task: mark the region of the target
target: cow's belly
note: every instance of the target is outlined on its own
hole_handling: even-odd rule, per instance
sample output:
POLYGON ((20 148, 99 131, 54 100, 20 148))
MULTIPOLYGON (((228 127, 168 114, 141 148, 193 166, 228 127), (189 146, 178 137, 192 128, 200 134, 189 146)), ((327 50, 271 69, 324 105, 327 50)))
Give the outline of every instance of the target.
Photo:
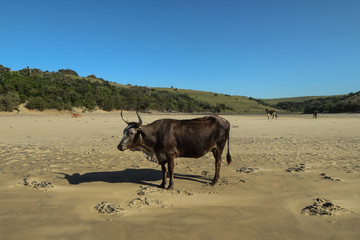
POLYGON ((199 148, 193 147, 195 148, 185 149, 179 149, 179 153, 178 157, 196 158, 199 158, 203 156, 210 151, 213 147, 203 148, 199 148))

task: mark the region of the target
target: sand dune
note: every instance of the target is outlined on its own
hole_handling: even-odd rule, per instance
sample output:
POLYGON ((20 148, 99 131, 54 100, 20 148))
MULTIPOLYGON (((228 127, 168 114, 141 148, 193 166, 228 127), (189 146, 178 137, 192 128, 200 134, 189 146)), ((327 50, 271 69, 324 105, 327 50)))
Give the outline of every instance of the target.
MULTIPOLYGON (((147 161, 142 153, 116 150, 125 125, 118 113, 87 113, 81 118, 72 118, 69 113, 34 113, 30 111, 23 114, 0 114, 0 239, 212 239, 360 239, 360 114, 319 115, 318 120, 309 115, 280 115, 278 120, 267 120, 266 115, 232 116, 228 115, 222 116, 231 122, 230 141, 230 151, 234 163, 227 167, 224 153, 220 183, 214 187, 209 185, 214 173, 214 160, 211 152, 199 159, 176 158, 175 175, 175 189, 170 191, 157 188, 161 181, 161 167, 155 163, 147 161)), ((193 115, 142 114, 144 125, 160 118, 192 119, 193 115)), ((136 120, 135 113, 127 113, 128 120, 136 120)))

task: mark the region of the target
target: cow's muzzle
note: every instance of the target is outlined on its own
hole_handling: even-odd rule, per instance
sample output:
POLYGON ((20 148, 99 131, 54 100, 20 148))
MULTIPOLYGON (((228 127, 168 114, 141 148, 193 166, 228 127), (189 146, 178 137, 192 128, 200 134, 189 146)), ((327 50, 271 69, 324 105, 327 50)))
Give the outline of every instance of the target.
POLYGON ((118 148, 119 151, 124 151, 125 150, 122 145, 123 144, 119 144, 117 148, 118 148))

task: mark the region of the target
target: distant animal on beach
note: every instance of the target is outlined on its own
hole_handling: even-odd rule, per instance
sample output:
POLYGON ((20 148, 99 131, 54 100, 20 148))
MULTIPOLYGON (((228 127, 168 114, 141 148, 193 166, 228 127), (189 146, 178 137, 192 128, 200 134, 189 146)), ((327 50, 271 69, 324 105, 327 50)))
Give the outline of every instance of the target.
POLYGON ((142 151, 146 156, 148 160, 159 163, 162 167, 163 179, 160 187, 165 188, 167 181, 167 170, 169 173, 170 181, 167 189, 172 189, 174 185, 174 174, 175 158, 181 157, 192 158, 198 158, 204 156, 207 152, 212 151, 215 161, 215 174, 211 184, 215 185, 218 181, 220 174, 221 156, 227 140, 228 142, 227 163, 231 164, 231 158, 229 146, 229 139, 230 123, 222 117, 216 116, 208 116, 192 119, 183 120, 167 119, 163 119, 157 120, 147 125, 142 125, 142 119, 137 111, 138 122, 130 122, 125 119, 121 110, 121 117, 128 126, 123 130, 123 137, 117 148, 121 151, 128 149, 132 151, 142 151))
POLYGON ((83 116, 80 114, 76 114, 78 113, 71 112, 72 117, 75 118, 79 118, 77 117, 81 118, 83 116))
POLYGON ((277 119, 277 114, 276 110, 271 110, 265 109, 265 110, 267 114, 269 120, 271 115, 273 120, 275 116, 275 119, 277 119))
POLYGON ((318 114, 318 110, 315 110, 313 113, 313 118, 317 119, 318 114))

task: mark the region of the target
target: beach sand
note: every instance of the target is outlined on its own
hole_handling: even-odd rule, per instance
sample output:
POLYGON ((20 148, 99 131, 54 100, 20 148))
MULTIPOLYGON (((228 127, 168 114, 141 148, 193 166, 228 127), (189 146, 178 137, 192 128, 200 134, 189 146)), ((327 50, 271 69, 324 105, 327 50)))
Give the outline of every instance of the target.
MULTIPOLYGON (((220 174, 220 183, 212 188, 209 184, 214 174, 214 159, 211 152, 198 159, 179 158, 175 160, 175 190, 163 190, 158 188, 162 176, 159 164, 147 161, 142 153, 127 151, 121 152, 117 149, 125 124, 118 113, 86 113, 80 118, 72 118, 70 113, 45 112, 39 113, 29 111, 24 113, 0 113, 0 238, 5 240, 18 239, 157 239, 285 239, 360 239, 360 114, 349 114, 319 115, 318 120, 309 115, 279 115, 278 120, 268 120, 265 115, 251 115, 245 116, 221 115, 231 123, 230 138, 230 151, 234 162, 227 167, 225 148, 220 174)), ((198 117, 194 115, 142 113, 144 125, 161 118, 184 119, 198 117)), ((128 112, 125 117, 132 122, 137 120, 135 113, 128 112)))

